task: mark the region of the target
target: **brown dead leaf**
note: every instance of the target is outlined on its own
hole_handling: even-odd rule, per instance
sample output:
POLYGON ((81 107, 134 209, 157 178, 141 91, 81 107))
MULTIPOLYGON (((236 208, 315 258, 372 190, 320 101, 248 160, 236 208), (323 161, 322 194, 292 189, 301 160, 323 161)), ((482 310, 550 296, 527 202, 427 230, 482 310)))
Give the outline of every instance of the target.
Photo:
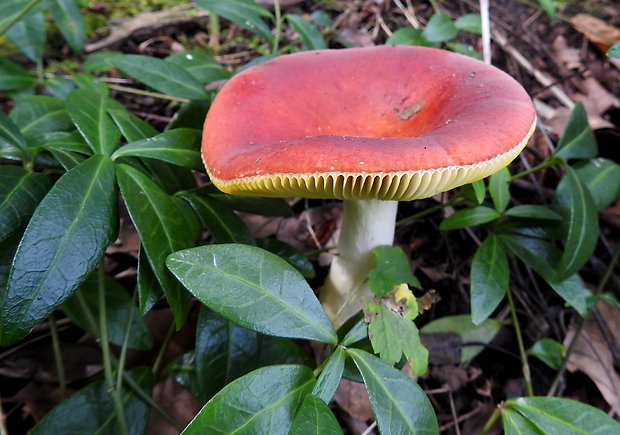
POLYGON ((365 387, 363 384, 346 379, 343 378, 334 396, 335 402, 346 412, 353 417, 365 421, 373 418, 373 414, 367 392, 365 387))
POLYGON ((560 35, 555 38, 552 45, 554 53, 554 58, 560 65, 564 65, 568 69, 579 69, 583 67, 581 60, 581 56, 577 48, 569 47, 565 37, 560 35))
MULTIPOLYGON (((598 313, 598 319, 603 322, 601 326, 594 315, 589 316, 567 364, 567 369, 572 372, 578 370, 582 371, 595 383, 602 395, 615 413, 620 412, 620 374, 615 370, 612 354, 607 339, 620 348, 620 310, 600 300, 595 304, 595 309, 598 313), (604 334, 601 329, 605 329, 604 334)), ((573 323, 564 340, 564 345, 569 346, 573 338, 576 327, 573 323)))
POLYGON ((620 29, 617 28, 606 23, 602 20, 585 13, 581 13, 573 17, 570 21, 574 28, 585 35, 587 39, 591 41, 602 53, 606 53, 609 48, 615 43, 620 41, 620 29))
MULTIPOLYGON (((202 404, 195 398, 184 388, 177 383, 171 376, 169 376, 155 385, 153 392, 153 399, 175 420, 184 428, 192 420, 202 407, 202 404)), ((179 431, 157 412, 152 411, 148 427, 146 433, 153 435, 178 435, 179 431)))

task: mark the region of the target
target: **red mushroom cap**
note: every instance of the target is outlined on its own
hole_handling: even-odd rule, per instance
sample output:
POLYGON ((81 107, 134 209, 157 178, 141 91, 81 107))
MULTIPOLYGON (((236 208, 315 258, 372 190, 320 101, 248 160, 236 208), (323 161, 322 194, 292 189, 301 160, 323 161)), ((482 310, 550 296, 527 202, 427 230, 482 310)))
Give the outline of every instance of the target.
POLYGON ((485 177, 504 167, 517 156, 534 130, 536 117, 531 100, 519 83, 501 70, 471 58, 448 51, 423 47, 380 46, 369 48, 309 51, 279 57, 238 73, 222 89, 213 102, 205 121, 202 148, 203 160, 213 183, 223 191, 238 194, 272 196, 299 196, 321 198, 407 200, 426 197, 485 177))

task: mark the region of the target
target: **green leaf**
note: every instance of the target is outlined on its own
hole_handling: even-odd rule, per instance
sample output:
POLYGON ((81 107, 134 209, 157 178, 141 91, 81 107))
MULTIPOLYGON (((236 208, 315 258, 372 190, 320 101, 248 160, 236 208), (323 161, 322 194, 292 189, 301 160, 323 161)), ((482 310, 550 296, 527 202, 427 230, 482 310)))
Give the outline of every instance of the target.
POLYGON ((86 155, 90 155, 92 152, 79 133, 75 130, 71 132, 52 132, 52 134, 46 135, 44 136, 50 140, 45 140, 40 146, 47 150, 57 149, 86 155))
POLYGON ((0 290, 5 288, 8 278, 10 270, 12 260, 17 249, 19 242, 21 238, 22 234, 18 232, 2 241, 0 241, 0 290))
POLYGON ((75 0, 49 0, 48 5, 48 9, 55 21, 57 27, 74 52, 78 53, 82 51, 84 43, 85 37, 84 21, 79 8, 75 0))
POLYGON ((203 166, 199 150, 201 132, 193 129, 180 128, 167 131, 152 137, 127 144, 114 152, 111 159, 116 159, 120 157, 129 156, 157 159, 163 161, 187 168, 200 170, 203 166))
POLYGON ((295 418, 288 434, 293 435, 342 435, 343 432, 336 418, 330 409, 323 401, 312 394, 308 394, 305 398, 295 418))
POLYGON ((33 326, 40 322, 73 293, 100 260, 108 244, 116 237, 118 213, 113 164, 109 158, 99 155, 90 158, 61 177, 38 206, 25 232, 14 260, 6 290, 0 294, 0 320, 0 343, 4 345, 12 343, 26 335, 33 326))
POLYGON ((50 152, 56 161, 67 171, 77 166, 85 160, 86 160, 86 157, 82 155, 73 152, 60 149, 51 149, 50 152))
POLYGON ((295 412, 314 384, 313 372, 308 367, 296 365, 278 365, 258 369, 236 380, 225 387, 204 406, 183 432, 184 435, 199 434, 267 434, 272 435, 287 434, 293 422, 295 412))
POLYGON ((50 188, 51 184, 48 178, 40 174, 28 171, 19 166, 2 166, 0 173, 0 241, 2 241, 25 225, 41 200, 50 188))
POLYGON ((420 45, 419 42, 422 37, 422 30, 416 29, 412 27, 406 27, 398 29, 391 34, 388 38, 385 43, 385 45, 402 45, 409 46, 420 45))
POLYGON ((7 38, 25 55, 33 62, 37 62, 42 56, 46 36, 45 21, 43 13, 36 11, 32 11, 12 26, 6 33, 7 38))
POLYGON ((267 238, 260 238, 256 240, 257 246, 270 252, 273 253, 282 258, 297 269, 306 279, 310 279, 314 278, 316 274, 312 262, 301 252, 294 247, 277 239, 267 238))
POLYGON ((596 208, 599 211, 612 204, 620 194, 620 165, 610 160, 602 158, 596 158, 588 161, 577 164, 574 168, 577 175, 583 184, 587 187, 596 208))
POLYGON ((314 387, 312 394, 322 400, 325 404, 329 404, 335 393, 340 383, 344 371, 345 357, 345 352, 342 347, 337 347, 334 351, 328 358, 314 387))
POLYGON ((435 434, 439 433, 438 425, 432 405, 422 389, 410 378, 403 373, 390 366, 378 358, 364 351, 356 349, 348 349, 347 354, 353 359, 363 378, 367 388, 371 404, 381 433, 386 435, 393 434, 435 434))
POLYGON ((229 78, 231 74, 225 69, 211 56, 201 51, 195 50, 187 50, 172 54, 164 60, 176 65, 188 72, 197 80, 202 84, 229 78))
POLYGON ((472 46, 464 43, 454 42, 446 42, 446 48, 454 52, 461 54, 480 60, 482 60, 482 55, 472 46))
POLYGON ((321 32, 308 21, 301 16, 293 14, 286 14, 285 17, 291 24, 300 37, 303 45, 308 50, 314 50, 325 49, 326 47, 325 41, 321 32))
POLYGON ((118 51, 101 51, 88 56, 82 65, 83 70, 87 72, 101 71, 105 71, 109 70, 114 67, 112 60, 115 57, 124 55, 118 51))
POLYGON ((504 213, 505 216, 520 218, 539 219, 543 220, 562 221, 564 218, 558 213, 547 206, 541 205, 533 205, 528 204, 524 205, 520 205, 507 209, 504 213))
POLYGON ((71 130, 73 126, 63 102, 57 99, 51 97, 38 95, 25 98, 17 103, 8 116, 20 129, 23 136, 28 140, 32 141, 35 136, 50 132, 71 130))
POLYGON ((293 211, 283 198, 263 198, 239 196, 222 193, 213 185, 207 185, 197 191, 205 193, 221 202, 226 204, 233 209, 238 211, 272 217, 289 216, 293 216, 293 211))
POLYGON ((250 231, 241 219, 226 205, 221 203, 217 200, 209 197, 189 194, 181 194, 182 197, 187 200, 201 220, 203 224, 209 231, 215 242, 220 243, 239 243, 251 245, 255 245, 254 239, 250 231))
POLYGON ((496 210, 501 213, 505 210, 510 200, 509 184, 510 182, 510 171, 506 168, 502 168, 502 169, 489 177, 489 192, 496 210))
POLYGON ((75 83, 79 89, 88 90, 97 94, 103 97, 107 97, 110 93, 110 89, 108 85, 97 77, 87 74, 73 74, 72 79, 75 83))
POLYGON ((620 58, 620 42, 616 42, 616 43, 612 45, 609 49, 606 54, 608 57, 619 58, 620 58))
POLYGON ((45 91, 50 94, 54 97, 59 99, 65 101, 70 93, 76 89, 77 87, 74 81, 68 78, 60 76, 51 76, 53 77, 46 78, 44 82, 45 87, 45 91))
POLYGON ((508 289, 510 272, 507 256, 501 243, 495 235, 490 234, 480 246, 476 252, 473 259, 471 269, 471 304, 472 322, 477 325, 481 324, 484 321, 492 314, 503 299, 508 289))
POLYGON ((444 11, 438 11, 431 16, 431 17, 422 33, 426 40, 430 42, 444 42, 455 38, 458 32, 458 30, 451 18, 444 11))
POLYGON ((442 221, 439 228, 444 231, 453 230, 478 225, 496 220, 500 217, 500 213, 495 210, 485 206, 478 206, 473 208, 465 208, 456 212, 442 221))
POLYGON ((109 59, 113 64, 122 71, 137 80, 162 93, 180 98, 195 99, 206 99, 208 96, 201 83, 188 72, 176 64, 160 59, 152 57, 140 55, 124 55, 109 59))
MULTIPOLYGON (((80 434, 117 435, 119 430, 111 397, 105 382, 100 380, 81 389, 62 402, 46 415, 29 433, 33 435, 62 434, 80 434)), ((128 428, 128 434, 144 434, 149 421, 150 406, 126 386, 122 392, 123 411, 128 428)), ((153 375, 148 367, 138 367, 127 373, 150 397, 150 391, 154 383, 153 375)))
POLYGON ((571 113, 566 126, 556 149, 553 155, 565 159, 594 158, 598 154, 596 138, 589 125, 586 112, 582 102, 577 102, 574 107, 571 113))
POLYGON ((553 22, 556 18, 556 4, 555 0, 538 0, 538 2, 541 7, 553 22))
POLYGON ((136 289, 138 293, 138 301, 140 313, 144 316, 153 306, 153 305, 163 298, 164 294, 155 274, 152 269, 142 246, 139 250, 136 289))
POLYGON ((585 265, 594 252, 598 238, 599 229, 598 218, 594 204, 588 190, 580 180, 572 167, 565 165, 566 173, 556 191, 557 198, 561 206, 563 215, 568 222, 568 232, 565 246, 554 281, 562 281, 575 273, 585 265))
POLYGON ((586 288, 577 274, 575 274, 559 282, 548 282, 552 289, 574 308, 577 312, 583 316, 585 315, 590 305, 590 300, 592 293, 586 288))
MULTIPOLYGON (((341 345, 345 346, 349 346, 353 344, 368 338, 368 329, 367 324, 363 316, 347 331, 346 335, 342 338, 341 345)), ((349 321, 355 321, 356 316, 354 316, 342 326, 344 327, 339 328, 339 332, 346 326, 349 321)))
POLYGON ((428 364, 428 352, 420 341, 419 333, 415 324, 410 320, 397 313, 387 309, 381 300, 376 303, 369 301, 367 310, 369 314, 370 320, 368 327, 370 339, 374 352, 378 354, 383 361, 392 366, 399 362, 403 356, 410 362, 412 373, 416 376, 422 375, 426 371, 428 364))
POLYGON ((520 397, 507 400, 504 407, 514 409, 531 422, 544 434, 580 434, 587 435, 606 434, 610 435, 620 433, 620 424, 611 417, 601 410, 589 405, 568 399, 553 397, 520 397))
POLYGON ((461 16, 454 21, 454 25, 457 29, 480 35, 482 34, 482 29, 481 18, 480 14, 473 13, 469 13, 461 16))
POLYGON ((70 116, 78 130, 95 153, 107 155, 111 155, 117 147, 121 134, 112 119, 106 111, 106 102, 107 98, 99 95, 91 91, 83 90, 75 90, 70 93, 66 100, 66 107, 70 116))
MULTIPOLYGON (((152 340, 147 326, 143 318, 138 313, 131 298, 125 289, 112 278, 105 276, 104 281, 105 290, 107 337, 110 342, 119 346, 123 344, 125 332, 130 316, 133 316, 129 332, 128 347, 134 349, 146 350, 152 348, 152 340), (136 312, 131 314, 132 310, 136 312)), ((98 323, 91 320, 99 319, 98 280, 98 272, 90 275, 75 293, 62 306, 63 311, 78 326, 96 337, 101 337, 98 323)))
POLYGON ((168 257, 167 265, 174 274, 196 298, 213 310, 244 327, 269 335, 312 340, 335 344, 337 340, 336 333, 313 292, 301 274, 284 260, 262 249, 245 245, 223 245, 203 246, 174 253, 168 257))
MULTIPOLYGON (((456 315, 444 317, 434 320, 423 326, 420 330, 421 334, 440 332, 453 332, 461 336, 463 344, 474 343, 490 343, 503 325, 502 323, 493 319, 487 319, 479 325, 475 325, 469 315, 456 315)), ((467 345, 462 349, 461 360, 463 362, 470 361, 485 348, 482 346, 473 346, 467 345)))
POLYGON ((553 369, 558 370, 562 365, 564 358, 563 354, 566 352, 566 348, 559 342, 550 338, 541 338, 533 344, 527 353, 536 357, 553 369))
POLYGON ((467 199, 477 205, 481 205, 486 197, 486 188, 484 178, 475 182, 462 186, 460 193, 462 195, 467 199))
POLYGON ((129 142, 135 142, 152 137, 158 134, 157 130, 149 124, 131 113, 120 103, 111 99, 106 99, 105 109, 111 117, 125 139, 129 142))
POLYGON ((511 409, 502 409, 502 421, 504 430, 506 435, 546 435, 538 429, 534 424, 519 413, 511 409))
POLYGON ((165 267, 165 260, 168 255, 178 250, 192 246, 198 238, 197 230, 189 226, 177 202, 152 181, 142 172, 128 165, 119 164, 116 170, 118 181, 122 195, 133 223, 140 237, 144 250, 155 275, 165 294, 175 316, 178 329, 183 325, 189 306, 190 296, 178 283, 165 267))
POLYGON ((13 91, 31 87, 35 84, 35 79, 23 68, 17 64, 3 57, 0 57, 0 90, 5 91, 13 91))
POLYGON ((32 151, 27 147, 25 139, 18 128, 11 119, 2 112, 0 112, 0 145, 4 142, 15 147, 19 150, 23 160, 27 161, 32 158, 32 151))
POLYGON ((422 287, 418 279, 412 274, 408 258, 402 249, 397 246, 379 246, 373 250, 375 257, 375 268, 368 272, 368 283, 371 290, 377 297, 381 298, 394 289, 395 286, 406 283, 419 288, 422 287))
POLYGON ((305 358, 302 350, 290 340, 262 335, 230 322, 218 314, 203 307, 200 312, 196 333, 196 346, 195 357, 197 388, 199 399, 205 402, 209 400, 225 386, 236 379, 260 367, 276 364, 301 364, 305 358))
POLYGON ((217 0, 196 0, 198 6, 225 18, 238 25, 271 41, 273 37, 269 28, 260 17, 273 18, 272 14, 264 7, 251 0, 229 0, 225 1, 217 0))

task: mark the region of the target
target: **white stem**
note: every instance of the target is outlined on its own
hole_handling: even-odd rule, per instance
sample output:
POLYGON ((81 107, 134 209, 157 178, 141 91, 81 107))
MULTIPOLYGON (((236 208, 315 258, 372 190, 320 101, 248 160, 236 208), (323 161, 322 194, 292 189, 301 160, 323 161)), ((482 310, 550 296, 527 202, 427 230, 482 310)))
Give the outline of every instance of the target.
POLYGON ((334 257, 327 279, 320 293, 320 299, 325 310, 335 326, 337 328, 361 309, 361 296, 371 296, 367 283, 367 275, 374 265, 372 250, 379 246, 393 244, 397 208, 398 202, 394 201, 368 200, 349 200, 344 202, 344 210, 343 221, 338 248, 338 255, 334 257))

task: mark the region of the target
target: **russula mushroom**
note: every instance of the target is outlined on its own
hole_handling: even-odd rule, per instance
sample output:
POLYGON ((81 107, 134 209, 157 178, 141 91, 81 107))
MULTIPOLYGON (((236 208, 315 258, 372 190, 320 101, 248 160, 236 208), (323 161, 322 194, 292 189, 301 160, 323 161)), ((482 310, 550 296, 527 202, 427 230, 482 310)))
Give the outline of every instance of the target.
POLYGON ((448 51, 422 47, 380 46, 369 48, 310 51, 281 56, 243 71, 227 82, 215 99, 205 119, 202 147, 202 156, 211 181, 224 192, 241 195, 288 196, 344 199, 344 214, 338 250, 320 295, 323 306, 337 327, 360 309, 360 296, 368 293, 367 274, 373 263, 372 248, 393 243, 397 202, 427 197, 485 177, 508 165, 521 151, 535 127, 535 112, 530 99, 522 87, 505 72, 474 59, 448 51))

